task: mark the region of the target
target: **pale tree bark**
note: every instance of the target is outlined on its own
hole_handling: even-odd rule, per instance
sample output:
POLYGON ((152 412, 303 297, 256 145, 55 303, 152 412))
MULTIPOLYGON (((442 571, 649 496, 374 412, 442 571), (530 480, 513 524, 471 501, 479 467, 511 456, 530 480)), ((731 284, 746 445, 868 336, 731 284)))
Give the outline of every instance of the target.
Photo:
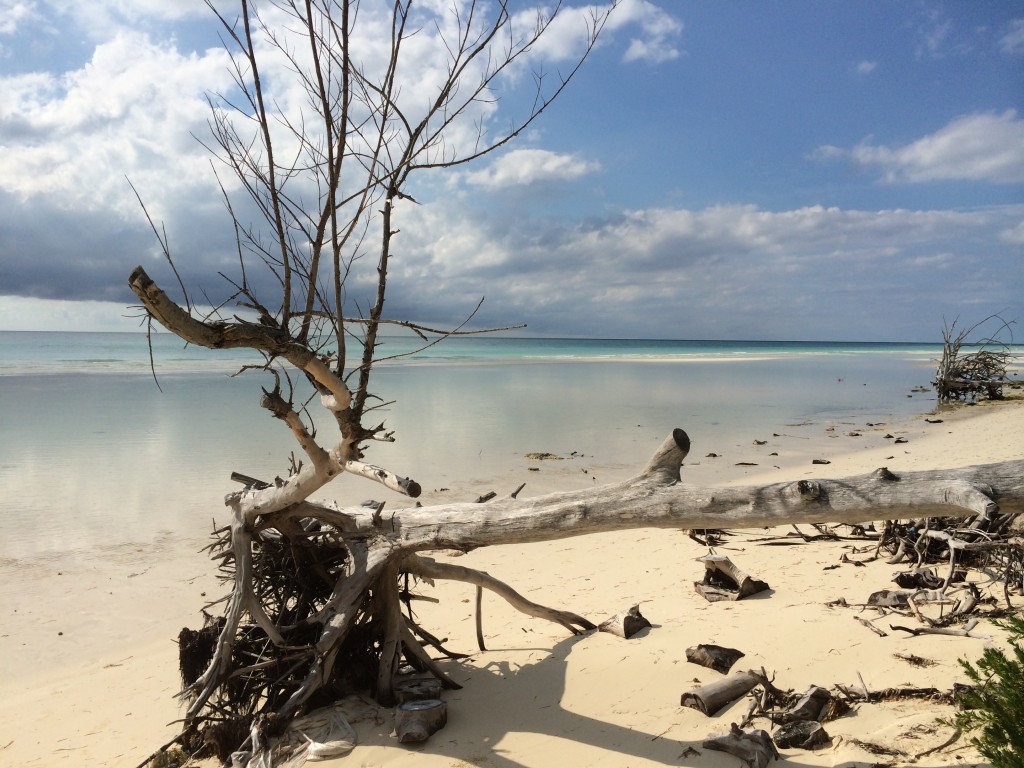
MULTIPOLYGON (((1012 461, 957 469, 908 472, 898 476, 883 468, 864 475, 839 479, 802 480, 755 486, 694 487, 680 482, 679 467, 690 443, 684 432, 678 429, 665 441, 676 448, 664 451, 642 473, 624 483, 519 500, 496 500, 485 505, 458 504, 397 510, 386 521, 388 540, 413 549, 469 549, 496 544, 538 542, 578 535, 631 528, 707 529, 712 528, 754 528, 799 523, 852 523, 888 519, 914 519, 937 516, 980 516, 1024 511, 1024 461, 1012 461)), ((357 511, 355 519, 366 525, 368 516, 357 511)))

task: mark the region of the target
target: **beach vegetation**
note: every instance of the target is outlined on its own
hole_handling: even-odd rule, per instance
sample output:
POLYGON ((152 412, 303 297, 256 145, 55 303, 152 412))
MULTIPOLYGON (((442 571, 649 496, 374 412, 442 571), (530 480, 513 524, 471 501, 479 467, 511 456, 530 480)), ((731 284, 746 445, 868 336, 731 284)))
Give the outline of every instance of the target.
POLYGON ((1002 399, 1004 387, 1010 383, 1008 369, 1013 358, 1012 346, 1013 342, 1012 329, 1015 321, 1008 321, 996 314, 968 326, 958 326, 958 319, 942 324, 943 351, 936 370, 934 383, 939 404, 957 401, 973 402, 981 398, 1002 399))
POLYGON ((989 760, 994 768, 1024 768, 1024 617, 1016 615, 994 622, 1008 633, 1008 652, 996 647, 987 647, 976 662, 960 659, 961 666, 973 685, 960 695, 960 709, 954 719, 954 725, 973 734, 971 740, 982 756, 989 760))

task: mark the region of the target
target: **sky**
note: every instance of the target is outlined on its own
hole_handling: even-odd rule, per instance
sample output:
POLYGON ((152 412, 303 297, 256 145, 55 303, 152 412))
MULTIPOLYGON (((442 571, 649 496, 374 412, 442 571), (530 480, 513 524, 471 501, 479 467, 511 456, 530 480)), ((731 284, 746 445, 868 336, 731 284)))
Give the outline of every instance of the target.
MULTIPOLYGON (((413 202, 400 203, 386 315, 440 325, 458 323, 485 296, 476 327, 527 323, 524 335, 623 338, 939 341, 943 322, 972 323, 994 313, 1024 323, 1024 5, 1007 1, 712 2, 624 0, 611 17, 598 46, 563 96, 519 140, 476 163, 420 179, 413 202)), ((140 321, 126 279, 137 263, 169 290, 175 284, 129 181, 168 236, 176 264, 193 296, 220 296, 234 261, 233 231, 204 141, 209 135, 207 94, 231 88, 217 21, 201 0, 0 0, 0 330, 138 330, 140 321)), ((579 31, 566 22, 543 39, 532 59, 553 73, 579 49, 579 31)), ((528 78, 511 79, 484 119, 502 126, 523 106, 528 78)), ((383 2, 367 2, 360 21, 368 30, 383 2)), ((427 81, 435 59, 426 55, 412 70, 427 81)), ((581 5, 570 2, 569 23, 581 5)))

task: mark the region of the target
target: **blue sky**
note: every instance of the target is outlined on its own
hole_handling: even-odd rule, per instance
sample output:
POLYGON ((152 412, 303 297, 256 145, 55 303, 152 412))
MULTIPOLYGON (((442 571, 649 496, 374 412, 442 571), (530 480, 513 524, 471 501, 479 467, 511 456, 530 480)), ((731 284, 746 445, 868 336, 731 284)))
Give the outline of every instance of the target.
MULTIPOLYGON (((615 11, 602 43, 564 97, 518 143, 476 164, 417 184, 418 206, 402 206, 389 314, 434 323, 456 322, 485 294, 482 324, 528 323, 528 334, 561 336, 764 339, 937 340, 944 318, 973 322, 995 312, 1024 321, 1024 6, 1011 2, 708 2, 627 0, 615 11)), ((205 152, 192 137, 205 131, 204 91, 227 87, 216 22, 200 0, 98 0, 88 3, 0 0, 0 329, 132 330, 127 274, 140 262, 161 282, 173 283, 124 177, 130 177, 168 231, 179 267, 191 286, 214 294, 224 286, 216 273, 230 258, 232 233, 205 152)), ((579 42, 560 29, 543 48, 556 65, 579 42)), ((514 91, 505 94, 491 120, 499 125, 520 100, 514 91)))

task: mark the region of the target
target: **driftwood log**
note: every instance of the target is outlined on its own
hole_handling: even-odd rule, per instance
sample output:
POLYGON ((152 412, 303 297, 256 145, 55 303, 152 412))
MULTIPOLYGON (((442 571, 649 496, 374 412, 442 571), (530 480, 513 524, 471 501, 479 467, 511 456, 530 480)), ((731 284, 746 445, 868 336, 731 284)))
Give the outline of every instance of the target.
POLYGON ((441 699, 418 699, 401 703, 395 710, 395 733, 400 743, 415 743, 424 741, 431 735, 445 726, 447 722, 447 704, 441 699))
POLYGON ((642 615, 639 609, 639 605, 634 605, 628 609, 616 614, 598 625, 598 630, 613 634, 624 639, 629 639, 643 629, 651 627, 651 622, 642 615))
POLYGON ((702 743, 705 748, 728 753, 740 759, 750 768, 765 768, 771 761, 779 758, 779 754, 769 734, 763 730, 756 730, 744 731, 735 724, 731 724, 730 731, 724 734, 710 736, 702 743))
MULTIPOLYGON (((757 486, 694 487, 680 482, 680 467, 691 446, 688 435, 676 428, 639 475, 620 483, 526 499, 500 499, 487 504, 461 503, 398 509, 378 529, 371 521, 372 513, 362 508, 339 510, 312 503, 299 504, 284 512, 290 516, 317 516, 356 524, 357 529, 380 534, 373 548, 384 550, 471 549, 488 545, 548 541, 580 535, 633 528, 758 528, 801 522, 859 523, 872 520, 937 516, 991 514, 996 510, 1024 512, 1024 460, 971 466, 960 469, 913 471, 897 476, 885 469, 855 477, 782 482, 757 486)), ((253 520, 263 514, 253 503, 251 491, 235 494, 228 501, 253 520)))
POLYGON ((828 690, 819 686, 812 685, 798 700, 791 708, 784 713, 781 718, 782 722, 817 721, 821 719, 823 712, 830 703, 832 696, 828 690))
MULTIPOLYGON (((997 510, 1024 512, 1024 459, 955 469, 906 472, 900 478, 885 469, 855 477, 784 482, 755 486, 694 487, 680 482, 680 467, 691 446, 688 435, 676 428, 640 474, 621 483, 524 499, 500 499, 487 504, 459 503, 398 509, 378 527, 372 521, 372 511, 360 508, 342 510, 310 502, 275 510, 290 517, 317 517, 356 526, 356 530, 378 534, 371 548, 391 555, 431 549, 469 549, 498 544, 542 542, 594 533, 635 528, 759 528, 802 522, 860 523, 873 520, 955 515, 972 516, 997 510)), ((266 513, 249 490, 229 496, 228 503, 252 521, 266 513)))
POLYGON ((703 580, 695 583, 695 590, 710 602, 727 601, 735 601, 765 591, 771 587, 765 582, 757 579, 740 569, 725 555, 710 554, 699 559, 705 564, 705 572, 703 580))
POLYGON ((790 748, 815 749, 832 741, 825 728, 819 722, 812 720, 797 720, 786 723, 776 730, 773 736, 775 744, 780 748, 786 749, 790 748))
POLYGON ((406 677, 402 677, 395 681, 393 687, 397 701, 399 705, 412 701, 432 699, 440 699, 442 692, 442 685, 438 679, 428 676, 411 675, 406 677))
POLYGON ((680 702, 681 706, 696 709, 706 715, 712 716, 724 707, 744 695, 761 682, 761 677, 751 672, 738 672, 725 678, 703 685, 696 689, 682 694, 680 702))
POLYGON ((686 649, 686 657, 688 662, 709 668, 724 674, 728 673, 737 660, 745 655, 742 651, 711 644, 702 644, 686 649))

